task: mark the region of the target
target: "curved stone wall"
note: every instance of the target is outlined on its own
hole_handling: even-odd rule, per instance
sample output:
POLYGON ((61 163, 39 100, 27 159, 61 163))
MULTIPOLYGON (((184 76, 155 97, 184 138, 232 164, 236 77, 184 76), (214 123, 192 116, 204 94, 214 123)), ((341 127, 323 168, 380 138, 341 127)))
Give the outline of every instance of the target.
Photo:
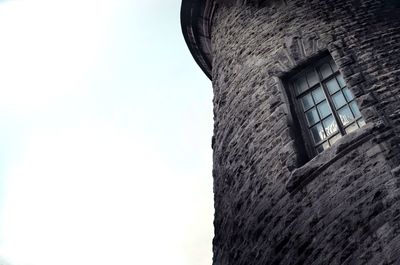
POLYGON ((214 265, 314 264, 400 264, 400 150, 399 146, 400 114, 400 3, 396 0, 294 0, 254 1, 227 5, 220 1, 213 19, 212 32, 214 108, 215 122, 213 142, 215 211, 214 265), (289 73, 309 60, 329 52, 338 66, 351 90, 355 95, 367 125, 358 131, 345 136, 332 147, 308 162, 301 153, 298 132, 281 80, 289 73))

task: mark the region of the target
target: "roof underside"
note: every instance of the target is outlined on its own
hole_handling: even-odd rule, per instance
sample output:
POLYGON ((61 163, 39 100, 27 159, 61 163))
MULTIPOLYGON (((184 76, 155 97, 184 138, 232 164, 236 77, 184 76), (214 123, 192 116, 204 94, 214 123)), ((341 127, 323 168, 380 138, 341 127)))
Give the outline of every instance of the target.
POLYGON ((191 53, 197 63, 208 77, 211 79, 212 58, 211 47, 211 23, 215 8, 216 5, 214 0, 183 0, 181 8, 181 23, 183 35, 191 53))

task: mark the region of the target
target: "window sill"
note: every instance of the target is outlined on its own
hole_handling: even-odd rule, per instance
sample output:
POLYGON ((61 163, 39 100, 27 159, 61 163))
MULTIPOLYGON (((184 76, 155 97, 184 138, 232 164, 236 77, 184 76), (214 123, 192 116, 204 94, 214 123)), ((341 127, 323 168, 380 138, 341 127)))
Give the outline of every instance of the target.
POLYGON ((291 193, 296 193, 317 177, 318 175, 335 162, 359 146, 373 138, 374 136, 373 132, 380 128, 383 124, 368 124, 349 134, 345 135, 334 144, 333 146, 319 154, 311 160, 301 167, 294 170, 286 184, 286 189, 291 193))

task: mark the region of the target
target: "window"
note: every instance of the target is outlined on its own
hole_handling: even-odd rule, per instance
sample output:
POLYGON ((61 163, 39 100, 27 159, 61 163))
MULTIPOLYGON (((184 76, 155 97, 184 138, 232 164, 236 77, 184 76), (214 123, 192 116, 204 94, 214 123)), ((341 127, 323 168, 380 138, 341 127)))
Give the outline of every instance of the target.
POLYGON ((360 112, 353 95, 346 85, 342 76, 332 58, 330 56, 322 59, 302 70, 288 79, 290 92, 295 103, 294 105, 303 134, 307 139, 305 144, 309 153, 313 156, 328 148, 344 135, 350 133, 366 124, 360 112))

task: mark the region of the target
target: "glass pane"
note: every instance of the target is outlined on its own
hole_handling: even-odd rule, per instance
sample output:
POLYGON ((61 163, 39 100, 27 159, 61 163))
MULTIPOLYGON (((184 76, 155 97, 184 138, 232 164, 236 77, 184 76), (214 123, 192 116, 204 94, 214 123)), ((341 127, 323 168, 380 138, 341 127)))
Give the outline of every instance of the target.
POLYGON ((346 104, 346 101, 344 97, 342 92, 340 92, 336 93, 336 94, 332 96, 332 98, 334 102, 336 109, 338 109, 346 104))
POLYGON ((340 133, 336 135, 329 140, 329 141, 332 146, 336 141, 337 143, 337 139, 338 141, 342 136, 340 133))
POLYGON ((358 129, 359 128, 357 124, 358 123, 354 123, 350 125, 350 126, 345 129, 346 133, 350 133, 358 129))
POLYGON ((334 61, 333 60, 332 58, 330 61, 330 63, 331 67, 335 73, 337 71, 338 69, 338 68, 334 61))
POLYGON ((347 106, 344 107, 338 111, 339 116, 343 125, 345 126, 354 120, 354 118, 351 112, 349 107, 347 106))
POLYGON ((338 131, 338 127, 336 122, 333 117, 334 116, 331 116, 329 117, 323 121, 323 126, 324 124, 325 131, 328 137, 332 135, 336 132, 338 131))
POLYGON ((344 87, 346 85, 342 75, 340 74, 336 76, 337 79, 339 83, 340 87, 344 87))
POLYGON ((350 106, 356 118, 362 117, 361 116, 361 114, 357 105, 355 101, 354 101, 350 103, 350 106))
POLYGON ((317 147, 316 148, 317 152, 320 153, 325 150, 329 148, 330 146, 329 142, 327 141, 317 147))
POLYGON ((331 95, 333 94, 340 89, 340 88, 335 78, 331 79, 325 83, 331 95))
POLYGON ((317 84, 318 82, 319 84, 319 78, 316 72, 314 71, 316 70, 311 70, 311 71, 307 73, 307 78, 309 86, 311 87, 317 84))
POLYGON ((333 73, 331 68, 329 64, 327 63, 323 64, 319 69, 319 70, 323 78, 325 78, 332 74, 333 73))
POLYGON ((311 126, 315 124, 315 123, 319 121, 319 117, 317 112, 316 109, 317 108, 312 108, 312 109, 306 112, 306 116, 309 126, 311 126))
POLYGON ((360 119, 359 121, 358 119, 358 123, 359 127, 361 127, 365 125, 366 124, 364 119, 360 119))
POLYGON ((353 100, 354 98, 350 90, 346 87, 344 88, 342 89, 344 90, 342 90, 346 98, 347 102, 349 102, 353 100))
POLYGON ((317 106, 322 119, 330 115, 331 113, 330 107, 329 106, 326 100, 324 101, 317 106))
POLYGON ((314 106, 314 103, 310 93, 308 93, 308 94, 302 97, 301 99, 302 105, 304 110, 307 110, 313 106, 314 106))
POLYGON ((325 99, 325 95, 322 88, 320 87, 318 87, 318 88, 312 91, 312 94, 315 102, 318 103, 325 99))
POLYGON ((297 96, 298 95, 307 90, 308 89, 308 85, 305 77, 300 77, 302 78, 297 79, 295 82, 297 92, 297 96))
POLYGON ((321 141, 321 140, 326 138, 323 128, 321 124, 322 123, 318 123, 318 124, 311 128, 311 133, 313 137, 314 142, 317 143, 321 141))

